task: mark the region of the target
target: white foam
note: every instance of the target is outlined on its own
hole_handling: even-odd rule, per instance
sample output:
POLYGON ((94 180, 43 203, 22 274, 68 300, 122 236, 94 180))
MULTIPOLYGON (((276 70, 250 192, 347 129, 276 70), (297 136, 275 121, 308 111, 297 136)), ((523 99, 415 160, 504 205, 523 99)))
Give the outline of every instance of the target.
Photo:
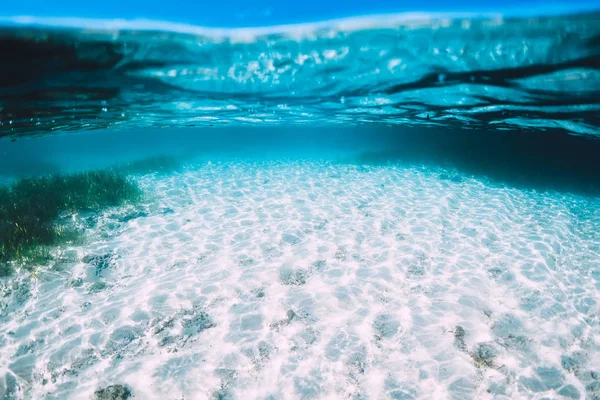
POLYGON ((113 32, 124 31, 155 31, 194 35, 212 39, 216 41, 249 42, 257 41, 266 36, 279 35, 298 40, 305 38, 317 37, 341 32, 348 33, 356 31, 391 28, 412 28, 438 26, 447 24, 456 19, 465 19, 482 18, 500 24, 502 20, 502 15, 498 13, 435 13, 413 12, 409 13, 370 15, 304 23, 244 28, 223 28, 209 27, 173 22, 144 19, 103 19, 68 17, 54 17, 22 16, 0 17, 0 24, 10 24, 22 26, 45 26, 53 28, 60 28, 83 29, 87 31, 113 32))

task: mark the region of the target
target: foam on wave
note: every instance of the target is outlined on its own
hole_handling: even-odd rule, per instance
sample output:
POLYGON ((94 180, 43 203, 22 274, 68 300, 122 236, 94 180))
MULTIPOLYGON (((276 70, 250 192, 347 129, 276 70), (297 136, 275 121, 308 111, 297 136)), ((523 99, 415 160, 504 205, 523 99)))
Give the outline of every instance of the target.
POLYGON ((321 32, 341 32, 348 33, 358 31, 378 29, 431 27, 446 25, 458 19, 470 20, 475 18, 484 19, 494 24, 502 24, 503 16, 498 13, 434 13, 412 12, 408 13, 369 15, 304 23, 242 28, 225 28, 201 26, 182 23, 144 19, 100 19, 69 17, 53 17, 17 16, 0 18, 0 24, 4 24, 20 26, 36 26, 56 28, 79 29, 103 31, 155 31, 193 35, 211 38, 217 41, 222 40, 237 42, 252 42, 271 35, 283 35, 289 38, 303 39, 308 37, 317 36, 321 32))

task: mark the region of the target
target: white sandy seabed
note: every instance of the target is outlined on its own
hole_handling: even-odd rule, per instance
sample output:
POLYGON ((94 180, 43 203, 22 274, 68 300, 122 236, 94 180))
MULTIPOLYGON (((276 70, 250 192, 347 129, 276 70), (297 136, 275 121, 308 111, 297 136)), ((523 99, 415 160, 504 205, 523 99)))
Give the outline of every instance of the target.
POLYGON ((3 283, 0 316, 0 393, 9 398, 60 399, 90 399, 98 388, 119 384, 128 386, 137 399, 553 399, 600 399, 600 200, 566 193, 540 192, 503 187, 444 170, 395 166, 362 167, 313 161, 251 163, 242 161, 198 166, 177 173, 136 177, 150 197, 143 209, 109 210, 96 221, 89 217, 89 241, 84 246, 66 250, 55 266, 33 277, 25 274, 3 283))

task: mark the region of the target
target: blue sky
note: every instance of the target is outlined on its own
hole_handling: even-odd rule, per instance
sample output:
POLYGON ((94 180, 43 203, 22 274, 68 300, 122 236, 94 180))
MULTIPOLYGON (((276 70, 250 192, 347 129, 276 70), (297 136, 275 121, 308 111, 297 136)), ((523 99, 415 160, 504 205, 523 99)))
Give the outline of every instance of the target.
POLYGON ((570 10, 574 11, 600 7, 597 0, 578 0, 574 1, 560 0, 493 0, 489 1, 473 0, 433 0, 429 1, 379 0, 215 0, 208 1, 200 0, 25 0, 1 0, 0 16, 31 15, 38 16, 104 18, 143 18, 208 26, 234 27, 247 26, 260 26, 303 22, 370 14, 412 11, 443 12, 501 12, 510 14, 555 13, 570 10))

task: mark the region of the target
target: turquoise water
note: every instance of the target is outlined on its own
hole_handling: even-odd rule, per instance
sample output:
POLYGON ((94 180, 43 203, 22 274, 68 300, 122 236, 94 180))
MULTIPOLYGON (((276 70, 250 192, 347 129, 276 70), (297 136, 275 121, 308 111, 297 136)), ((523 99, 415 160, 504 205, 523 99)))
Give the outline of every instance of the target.
POLYGON ((600 183, 598 14, 529 19, 475 18, 424 15, 371 17, 295 26, 226 30, 141 21, 7 19, 0 35, 1 53, 14 55, 0 64, 0 184, 10 185, 22 178, 115 169, 139 186, 144 194, 140 202, 90 211, 64 210, 59 220, 84 232, 79 240, 48 247, 51 258, 38 265, 20 265, 0 280, 0 397, 11 399, 134 398, 147 399, 600 399, 600 183))
POLYGON ((425 14, 406 14, 355 18, 311 24, 261 28, 218 29, 148 21, 23 18, 4 19, 0 52, 11 55, 0 65, 2 104, 0 111, 1 135, 24 135, 67 130, 152 127, 269 125, 299 125, 316 126, 381 124, 400 126, 435 126, 484 127, 488 129, 556 129, 573 134, 598 136, 599 47, 600 13, 520 19, 491 15, 481 17, 425 14))

